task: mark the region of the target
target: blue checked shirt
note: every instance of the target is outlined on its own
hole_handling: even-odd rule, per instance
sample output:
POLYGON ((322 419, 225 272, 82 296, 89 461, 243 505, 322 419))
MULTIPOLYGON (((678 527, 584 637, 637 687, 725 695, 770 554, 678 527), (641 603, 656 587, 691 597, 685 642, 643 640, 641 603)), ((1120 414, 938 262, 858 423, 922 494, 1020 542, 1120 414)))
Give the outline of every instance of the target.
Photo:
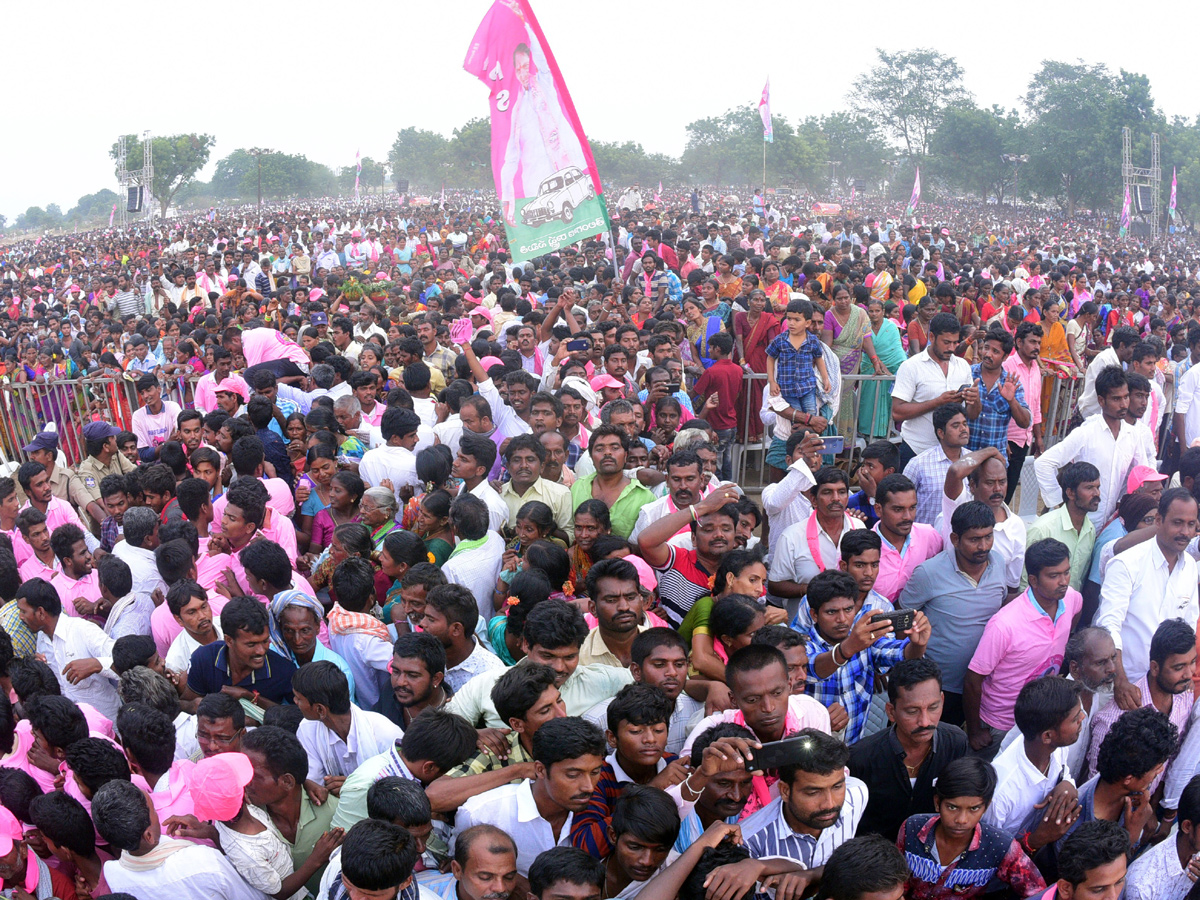
POLYGON ((913 482, 917 490, 917 502, 916 521, 923 524, 934 525, 941 510, 941 499, 944 493, 946 475, 952 464, 940 443, 935 443, 932 447, 916 455, 905 467, 903 474, 913 482))
MULTIPOLYGON (((844 740, 850 746, 857 741, 865 725, 872 698, 876 672, 884 673, 903 658, 908 639, 898 639, 890 635, 878 639, 873 645, 849 658, 845 665, 823 680, 816 680, 814 663, 819 655, 831 651, 836 643, 827 642, 814 625, 806 628, 809 675, 807 689, 825 708, 836 702, 841 703, 849 715, 844 740)), ((874 615, 878 611, 864 606, 855 617, 855 624, 866 614, 874 615)))
POLYGON ((820 341, 810 332, 806 333, 805 341, 798 350, 791 343, 786 327, 768 346, 766 353, 776 359, 775 372, 775 381, 779 386, 781 394, 785 399, 797 399, 816 391, 817 385, 814 362, 822 356, 820 341))
MULTIPOLYGON (((1010 375, 1003 371, 990 390, 986 389, 980 380, 981 365, 977 363, 971 366, 971 376, 973 384, 978 380, 982 409, 980 415, 969 423, 970 433, 967 448, 972 451, 995 446, 1000 452, 1003 459, 1007 462, 1007 432, 1011 417, 1011 405, 1000 393, 1000 386, 1010 375)), ((1014 399, 1020 406, 1027 406, 1022 385, 1018 380, 1014 399)))

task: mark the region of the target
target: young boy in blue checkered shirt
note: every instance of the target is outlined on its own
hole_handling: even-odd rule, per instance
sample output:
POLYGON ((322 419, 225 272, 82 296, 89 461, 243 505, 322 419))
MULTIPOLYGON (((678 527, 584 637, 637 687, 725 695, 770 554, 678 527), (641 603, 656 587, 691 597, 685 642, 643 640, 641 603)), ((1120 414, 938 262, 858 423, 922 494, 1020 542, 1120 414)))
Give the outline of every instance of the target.
POLYGON ((791 300, 786 309, 787 330, 773 339, 766 349, 768 388, 771 396, 782 396, 789 406, 813 416, 819 413, 816 373, 820 373, 823 391, 830 392, 831 382, 824 362, 820 341, 810 329, 814 312, 812 303, 807 300, 791 300))

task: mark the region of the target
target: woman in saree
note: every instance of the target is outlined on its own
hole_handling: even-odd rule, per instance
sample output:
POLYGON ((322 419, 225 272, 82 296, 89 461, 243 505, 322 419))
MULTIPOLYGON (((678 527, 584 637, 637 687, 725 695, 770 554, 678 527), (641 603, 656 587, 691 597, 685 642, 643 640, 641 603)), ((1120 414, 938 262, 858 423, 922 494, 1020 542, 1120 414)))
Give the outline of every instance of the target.
MULTIPOLYGON (((854 296, 849 285, 838 285, 833 288, 833 304, 825 315, 821 339, 838 356, 840 372, 843 376, 858 372, 865 352, 875 373, 880 375, 887 374, 874 348, 868 316, 864 309, 854 302, 854 296)), ((848 383, 843 386, 841 398, 835 418, 836 432, 843 435, 853 435, 854 399, 852 385, 848 383)), ((867 288, 860 286, 865 294, 867 288)))
POLYGON ((724 300, 731 302, 742 292, 742 279, 733 272, 735 261, 731 255, 726 254, 716 258, 715 266, 717 274, 716 278, 718 282, 718 295, 724 300))
POLYGON ((864 283, 870 290, 870 298, 874 300, 885 301, 889 298, 890 288, 894 280, 893 275, 888 271, 889 257, 885 252, 876 257, 873 272, 868 275, 864 283))
MULTIPOLYGON (((734 317, 734 333, 738 360, 741 365, 756 373, 766 374, 766 348, 781 331, 781 319, 772 312, 766 293, 762 290, 755 290, 749 297, 749 312, 737 312, 734 317)), ((763 380, 752 380, 749 384, 749 395, 746 401, 752 411, 760 409, 762 402, 763 380)), ((749 433, 742 438, 751 441, 757 441, 763 432, 760 417, 750 414, 749 433)))
POLYGON ((721 299, 718 293, 718 284, 715 278, 709 278, 699 283, 700 295, 703 301, 703 311, 706 316, 719 318, 726 330, 732 330, 732 307, 730 303, 721 299))
POLYGON ((702 301, 689 297, 682 302, 682 313, 686 323, 687 342, 696 353, 696 357, 706 370, 714 361, 708 354, 707 346, 710 338, 721 331, 723 327, 722 320, 717 316, 707 316, 704 311, 702 301))
MULTIPOLYGON (((867 309, 872 343, 880 361, 889 374, 894 375, 900 365, 907 357, 899 327, 885 315, 885 304, 873 298, 868 302, 867 309)), ((866 435, 867 442, 889 436, 891 425, 891 384, 866 381, 861 384, 859 432, 866 435)), ((860 372, 868 376, 874 372, 874 365, 865 357, 860 364, 860 372)))
POLYGON ((791 288, 785 283, 779 279, 779 265, 773 261, 769 260, 764 263, 761 288, 765 293, 772 306, 784 310, 790 300, 791 288))
POLYGON ((1077 373, 1064 325, 1060 319, 1060 306, 1057 300, 1048 297, 1041 305, 1042 317, 1041 325, 1043 332, 1039 364, 1042 371, 1042 409, 1043 417, 1047 415, 1056 379, 1060 377, 1074 377, 1077 373))

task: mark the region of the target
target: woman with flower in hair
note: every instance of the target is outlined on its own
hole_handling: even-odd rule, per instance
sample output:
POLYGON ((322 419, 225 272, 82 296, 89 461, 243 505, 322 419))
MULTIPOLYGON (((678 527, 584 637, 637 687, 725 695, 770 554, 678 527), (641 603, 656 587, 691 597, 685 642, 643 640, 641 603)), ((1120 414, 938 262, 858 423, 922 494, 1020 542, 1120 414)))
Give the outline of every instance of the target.
POLYGON ((597 538, 603 535, 611 534, 611 520, 608 506, 600 500, 590 499, 579 504, 574 513, 575 543, 570 547, 571 579, 574 584, 581 586, 585 584, 588 571, 594 561, 590 552, 597 538))
POLYGON ((439 566, 448 560, 454 548, 454 536, 450 523, 449 512, 452 501, 451 495, 445 489, 440 488, 427 492, 421 498, 414 532, 423 537, 431 562, 439 566))

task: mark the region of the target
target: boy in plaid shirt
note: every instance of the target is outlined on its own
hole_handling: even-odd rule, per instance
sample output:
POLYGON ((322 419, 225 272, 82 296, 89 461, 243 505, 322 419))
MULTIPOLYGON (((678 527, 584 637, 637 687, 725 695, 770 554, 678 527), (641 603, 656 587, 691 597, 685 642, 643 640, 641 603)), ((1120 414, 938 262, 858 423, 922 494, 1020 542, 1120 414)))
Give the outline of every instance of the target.
POLYGON ((778 335, 767 347, 767 373, 770 396, 781 396, 792 407, 813 416, 818 413, 816 372, 821 375, 822 389, 827 392, 831 389, 831 382, 823 359, 820 341, 810 329, 814 308, 809 300, 794 300, 788 303, 786 313, 787 331, 778 335))

